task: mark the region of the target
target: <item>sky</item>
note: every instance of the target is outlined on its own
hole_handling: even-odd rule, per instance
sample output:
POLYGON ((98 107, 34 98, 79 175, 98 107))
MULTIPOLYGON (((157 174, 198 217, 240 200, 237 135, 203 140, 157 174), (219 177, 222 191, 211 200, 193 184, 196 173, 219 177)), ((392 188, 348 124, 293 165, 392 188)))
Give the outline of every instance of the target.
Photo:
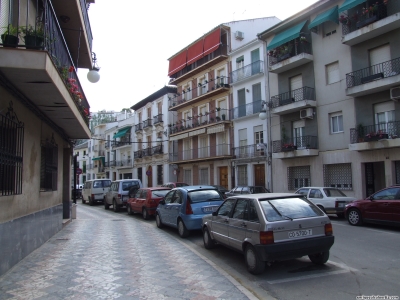
POLYGON ((97 63, 100 68, 100 80, 96 83, 90 83, 87 79, 88 69, 78 69, 78 76, 89 104, 91 113, 103 110, 119 112, 124 108, 128 108, 165 86, 169 83, 168 70, 168 59, 188 45, 218 25, 227 22, 274 16, 283 20, 317 2, 317 0, 228 0, 223 1, 207 0, 198 1, 176 0, 147 0, 143 1, 131 0, 124 0, 112 1, 115 5, 110 4, 110 0, 95 0, 95 4, 90 4, 89 15, 93 37, 93 44, 92 51, 96 54, 97 63))

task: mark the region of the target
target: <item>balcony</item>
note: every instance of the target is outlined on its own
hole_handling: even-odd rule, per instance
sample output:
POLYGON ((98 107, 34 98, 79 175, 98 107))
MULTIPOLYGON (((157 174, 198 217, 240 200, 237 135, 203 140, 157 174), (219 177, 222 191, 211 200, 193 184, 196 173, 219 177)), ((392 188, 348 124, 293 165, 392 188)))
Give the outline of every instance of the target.
POLYGON ((383 149, 396 148, 400 148, 400 121, 395 121, 391 122, 371 125, 367 126, 359 126, 358 128, 354 128, 350 129, 350 141, 349 150, 354 151, 366 151, 383 149))
POLYGON ((143 130, 143 124, 141 123, 137 124, 135 126, 135 132, 138 132, 143 130))
POLYGON ((236 159, 263 158, 267 157, 267 153, 266 151, 255 144, 251 145, 249 145, 237 147, 233 149, 233 154, 236 159))
POLYGON ((262 106, 262 100, 257 100, 257 101, 236 107, 231 110, 231 120, 236 119, 248 116, 252 116, 252 115, 260 113, 262 106))
POLYGON ((153 123, 155 126, 158 125, 162 126, 163 120, 163 114, 160 114, 153 117, 153 123))
POLYGON ((274 114, 281 115, 290 113, 295 112, 308 107, 316 107, 315 92, 314 88, 306 87, 302 87, 302 88, 294 90, 290 92, 287 92, 271 97, 270 106, 271 112, 274 114))
POLYGON ((264 74, 264 62, 262 61, 257 61, 244 67, 231 72, 230 78, 230 82, 232 85, 239 82, 242 82, 257 75, 264 74))
POLYGON ((268 52, 269 60, 269 70, 270 72, 278 74, 286 71, 300 66, 313 61, 312 48, 312 44, 302 37, 291 41, 268 52))
POLYGON ((181 94, 177 93, 174 97, 170 97, 168 103, 170 111, 176 111, 184 107, 193 105, 193 103, 198 101, 212 97, 228 91, 229 91, 230 87, 229 83, 229 77, 217 77, 218 78, 208 80, 203 84, 199 83, 197 87, 193 88, 188 88, 186 91, 182 90, 181 94))
POLYGON ((111 141, 109 140, 107 140, 105 144, 105 148, 107 149, 110 148, 111 144, 111 141))
POLYGON ((115 140, 111 142, 113 143, 111 144, 113 148, 123 147, 127 146, 131 146, 132 143, 131 142, 130 135, 128 139, 128 137, 126 138, 122 138, 118 141, 115 140))
POLYGON ((375 3, 367 6, 369 10, 364 9, 364 3, 357 6, 349 11, 348 15, 341 15, 340 20, 342 24, 342 43, 347 45, 352 46, 379 36, 396 29, 400 28, 400 2, 397 0, 390 0, 377 4, 375 3))
POLYGON ((318 140, 317 136, 302 136, 300 137, 282 140, 273 141, 272 148, 273 146, 272 152, 273 150, 272 158, 277 159, 296 158, 301 157, 316 156, 319 154, 318 145, 318 140))
POLYGON ((105 171, 105 167, 103 166, 98 166, 97 171, 99 173, 104 173, 105 171))
POLYGON ((152 129, 152 119, 150 118, 148 119, 143 121, 143 129, 145 130, 152 129))
POLYGON ((359 70, 346 74, 346 81, 347 87, 346 94, 353 97, 360 96, 387 90, 392 87, 399 85, 400 81, 400 58, 395 58, 395 59, 375 65, 359 70))
POLYGON ((182 152, 170 154, 170 162, 183 162, 187 163, 188 162, 205 161, 219 159, 232 159, 232 150, 229 144, 220 144, 222 145, 217 145, 213 147, 206 147, 195 149, 183 150, 182 152))
POLYGON ((127 159, 116 161, 115 162, 115 166, 118 168, 129 168, 133 167, 132 159, 129 158, 127 159))
MULTIPOLYGON (((44 1, 45 6, 35 8, 42 11, 38 23, 30 25, 36 28, 41 28, 45 24, 41 37, 35 36, 37 44, 33 46, 24 44, 25 37, 19 39, 21 43, 13 47, 0 47, 0 79, 11 93, 18 93, 25 103, 29 103, 41 119, 45 120, 56 128, 59 127, 71 139, 88 139, 91 135, 88 125, 89 106, 76 72, 77 67, 84 67, 80 64, 76 66, 71 52, 79 47, 74 48, 73 44, 65 43, 65 37, 58 21, 52 5, 53 1, 44 1)), ((19 18, 20 24, 29 24, 29 20, 35 19, 35 15, 24 18, 21 14, 19 18)), ((77 16, 81 15, 76 11, 77 16)), ((35 11, 34 6, 31 11, 35 11)))

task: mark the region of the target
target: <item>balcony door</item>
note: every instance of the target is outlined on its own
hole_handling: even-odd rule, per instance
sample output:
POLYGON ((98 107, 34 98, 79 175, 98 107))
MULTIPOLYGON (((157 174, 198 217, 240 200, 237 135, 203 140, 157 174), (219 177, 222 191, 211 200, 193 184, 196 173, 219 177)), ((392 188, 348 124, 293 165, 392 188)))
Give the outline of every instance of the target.
POLYGON ((247 129, 243 129, 239 130, 239 157, 242 158, 247 157, 247 129))
POLYGON ((293 101, 304 100, 303 97, 299 97, 299 89, 301 89, 303 87, 302 76, 301 74, 290 78, 290 92, 292 100, 293 101))
POLYGON ((253 105, 253 114, 258 113, 261 111, 261 83, 256 83, 258 84, 252 85, 253 105))
POLYGON ((198 157, 200 158, 204 158, 209 156, 208 138, 208 136, 206 135, 204 136, 199 136, 199 150, 198 157))
POLYGON ((297 149, 300 149, 305 148, 304 141, 305 122, 304 120, 298 120, 300 121, 295 121, 293 124, 293 144, 297 146, 297 149))
POLYGON ((388 44, 370 50, 369 52, 370 68, 370 74, 368 75, 373 75, 377 74, 382 73, 382 76, 386 77, 392 73, 391 69, 391 65, 390 63, 384 64, 381 63, 387 62, 391 60, 390 49, 389 44, 388 44))
POLYGON ((392 128, 394 126, 391 126, 395 120, 395 105, 394 101, 387 102, 381 103, 375 105, 374 107, 375 119, 375 123, 376 131, 381 131, 384 133, 394 134, 392 128))
POLYGON ((191 140, 189 139, 185 139, 183 142, 183 160, 188 160, 192 158, 191 153, 191 140))
POLYGON ((237 91, 238 95, 238 117, 241 117, 246 116, 246 102, 245 93, 245 89, 242 89, 237 91))
POLYGON ((226 132, 224 131, 216 134, 217 148, 217 156, 227 155, 229 154, 227 150, 228 149, 228 145, 226 143, 226 132))
POLYGON ((260 61, 259 48, 252 51, 251 52, 251 67, 252 75, 260 73, 260 61))

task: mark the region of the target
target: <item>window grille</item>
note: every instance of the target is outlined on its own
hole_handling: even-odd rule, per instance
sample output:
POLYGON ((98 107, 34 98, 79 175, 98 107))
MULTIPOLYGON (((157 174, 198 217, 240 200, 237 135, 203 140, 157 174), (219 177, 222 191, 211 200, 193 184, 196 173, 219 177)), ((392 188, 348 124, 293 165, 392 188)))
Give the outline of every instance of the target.
POLYGON ((40 191, 57 191, 58 169, 58 145, 55 143, 54 136, 52 136, 51 140, 42 141, 41 148, 41 158, 40 181, 40 191))
POLYGON ((162 185, 163 183, 163 165, 157 165, 157 185, 162 185))
POLYGON ((287 172, 288 170, 288 190, 295 190, 302 187, 306 186, 310 186, 311 184, 310 166, 300 166, 298 167, 288 167, 287 172))
POLYGON ((0 196, 15 195, 22 194, 22 176, 23 154, 24 130, 24 123, 19 121, 13 109, 13 104, 11 101, 6 115, 0 114, 0 196))
POLYGON ((395 161, 395 170, 396 184, 400 184, 400 161, 395 161))
POLYGON ((190 185, 192 184, 192 174, 191 170, 184 170, 184 182, 190 185))
POLYGON ((352 180, 351 163, 344 163, 342 164, 328 164, 323 166, 324 180, 324 187, 333 187, 345 190, 352 190, 352 180))
POLYGON ((247 186, 248 184, 247 177, 248 179, 247 172, 247 165, 237 166, 238 178, 238 185, 241 186, 247 186))
POLYGON ((208 185, 211 183, 209 182, 208 169, 206 168, 202 169, 200 169, 199 172, 200 173, 199 176, 199 184, 202 185, 208 185))

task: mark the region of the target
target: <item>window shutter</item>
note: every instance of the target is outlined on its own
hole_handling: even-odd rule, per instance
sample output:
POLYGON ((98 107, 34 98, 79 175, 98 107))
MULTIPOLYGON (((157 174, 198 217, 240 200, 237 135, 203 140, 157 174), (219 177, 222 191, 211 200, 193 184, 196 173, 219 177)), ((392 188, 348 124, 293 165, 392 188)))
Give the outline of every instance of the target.
POLYGON ((337 62, 331 64, 326 66, 327 78, 327 84, 335 83, 340 81, 340 77, 339 66, 337 62))

